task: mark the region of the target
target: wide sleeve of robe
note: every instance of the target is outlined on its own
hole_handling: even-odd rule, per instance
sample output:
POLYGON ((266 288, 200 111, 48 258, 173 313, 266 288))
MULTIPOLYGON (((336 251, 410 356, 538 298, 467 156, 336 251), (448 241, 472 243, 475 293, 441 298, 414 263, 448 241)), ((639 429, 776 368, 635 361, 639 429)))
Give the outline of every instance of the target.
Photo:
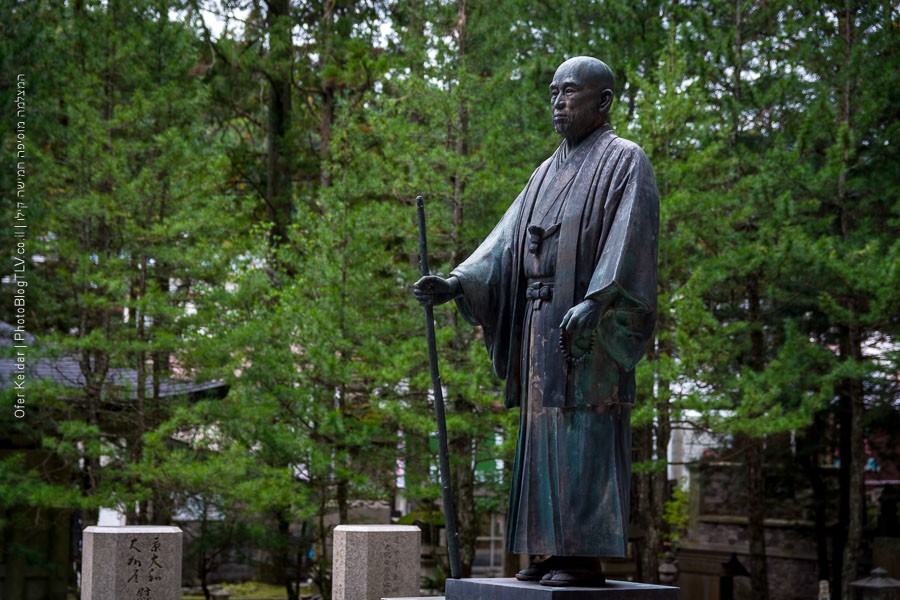
POLYGON ((610 309, 600 322, 598 337, 610 357, 625 371, 631 371, 642 356, 655 325, 657 306, 657 265, 659 210, 658 192, 650 164, 643 150, 625 141, 630 146, 625 153, 626 158, 613 180, 613 188, 621 187, 621 193, 609 193, 604 210, 607 219, 612 218, 585 296, 601 299, 609 303, 610 309))
POLYGON ((515 255, 515 234, 525 195, 524 189, 508 209, 501 220, 473 254, 450 273, 460 280, 463 296, 455 300, 461 313, 470 324, 482 326, 486 345, 495 373, 503 379, 507 379, 510 362, 510 337, 514 323, 515 277, 518 261, 515 255))

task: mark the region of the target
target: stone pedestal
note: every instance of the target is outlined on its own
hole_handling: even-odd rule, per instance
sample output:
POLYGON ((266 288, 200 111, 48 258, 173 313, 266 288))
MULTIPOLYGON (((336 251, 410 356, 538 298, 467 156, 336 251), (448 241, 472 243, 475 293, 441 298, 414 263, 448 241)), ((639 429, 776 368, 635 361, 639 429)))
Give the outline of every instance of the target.
POLYGON ((604 588, 580 588, 548 587, 533 583, 526 583, 510 578, 497 578, 493 579, 446 579, 446 600, 679 600, 679 588, 609 580, 604 588))
POLYGON ((108 600, 127 599, 154 600, 179 600, 181 592, 182 532, 178 527, 156 526, 136 526, 114 527, 93 526, 84 529, 83 536, 82 583, 81 600, 108 600))
POLYGON ((414 596, 418 594, 420 585, 420 528, 413 526, 387 525, 341 525, 334 529, 333 572, 333 600, 370 600, 384 598, 394 598, 414 596))

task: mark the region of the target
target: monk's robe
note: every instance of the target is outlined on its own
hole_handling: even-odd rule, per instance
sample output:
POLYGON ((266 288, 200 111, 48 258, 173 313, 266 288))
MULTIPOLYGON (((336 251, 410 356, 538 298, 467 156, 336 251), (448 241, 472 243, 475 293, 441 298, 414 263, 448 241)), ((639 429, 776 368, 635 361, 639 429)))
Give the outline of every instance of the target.
POLYGON ((657 285, 658 194, 650 164, 639 146, 617 137, 605 124, 572 150, 564 141, 553 155, 539 167, 493 231, 467 260, 451 272, 459 279, 463 294, 456 302, 466 320, 483 328, 485 341, 496 375, 506 380, 506 405, 522 409, 507 521, 507 547, 511 552, 535 555, 618 557, 625 556, 628 525, 631 451, 630 415, 635 393, 635 365, 644 353, 655 324, 657 285), (592 337, 561 349, 559 325, 568 310, 589 297, 608 307, 592 337))

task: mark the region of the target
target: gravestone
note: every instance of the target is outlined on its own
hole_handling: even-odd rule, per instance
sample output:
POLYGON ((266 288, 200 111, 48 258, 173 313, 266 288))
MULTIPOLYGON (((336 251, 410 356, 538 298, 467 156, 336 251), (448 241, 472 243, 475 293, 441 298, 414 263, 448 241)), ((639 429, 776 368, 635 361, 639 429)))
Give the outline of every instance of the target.
POLYGON ((420 585, 420 529, 414 526, 386 525, 341 525, 334 529, 333 581, 333 600, 367 600, 385 598, 409 597, 418 594, 420 585))
POLYGON ((181 594, 182 532, 178 527, 162 526, 130 526, 116 527, 92 526, 85 529, 83 535, 82 588, 81 600, 179 600, 181 594))

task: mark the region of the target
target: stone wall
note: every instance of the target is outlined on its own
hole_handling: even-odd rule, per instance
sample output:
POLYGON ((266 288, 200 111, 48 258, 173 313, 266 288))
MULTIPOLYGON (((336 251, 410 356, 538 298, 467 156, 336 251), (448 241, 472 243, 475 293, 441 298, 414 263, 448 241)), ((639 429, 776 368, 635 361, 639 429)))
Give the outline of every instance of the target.
MULTIPOLYGON (((749 569, 749 540, 747 527, 745 487, 742 470, 738 463, 706 463, 691 470, 691 511, 688 533, 680 543, 677 556, 683 597, 719 600, 720 578, 726 574, 723 565, 733 554, 744 568, 749 569)), ((812 515, 813 497, 801 474, 788 473, 769 478, 766 483, 766 542, 770 600, 797 600, 817 597, 818 589, 816 539, 812 515)), ((733 579, 735 600, 751 600, 749 578, 738 576, 733 579)), ((826 474, 833 489, 835 472, 826 474)))

